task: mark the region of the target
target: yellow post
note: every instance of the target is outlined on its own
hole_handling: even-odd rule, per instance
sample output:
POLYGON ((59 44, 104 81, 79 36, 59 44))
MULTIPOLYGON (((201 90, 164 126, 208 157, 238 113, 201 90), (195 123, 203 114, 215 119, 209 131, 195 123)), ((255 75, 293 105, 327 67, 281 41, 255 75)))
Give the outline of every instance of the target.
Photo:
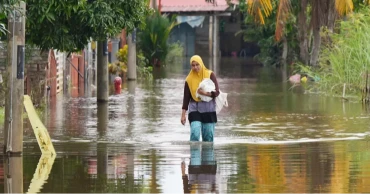
POLYGON ((51 139, 48 132, 46 128, 39 118, 36 112, 30 97, 26 94, 24 97, 24 106, 28 115, 30 122, 37 140, 39 146, 43 155, 56 155, 55 150, 51 141, 51 139))
POLYGON ((56 155, 46 155, 42 154, 32 179, 27 193, 39 193, 43 186, 46 182, 48 178, 52 168, 56 155))

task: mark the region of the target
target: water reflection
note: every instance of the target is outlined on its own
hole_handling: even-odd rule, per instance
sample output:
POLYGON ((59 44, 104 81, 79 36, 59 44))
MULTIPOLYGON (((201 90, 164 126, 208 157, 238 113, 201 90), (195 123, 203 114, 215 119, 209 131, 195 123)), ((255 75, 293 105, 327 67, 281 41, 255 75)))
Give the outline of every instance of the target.
POLYGON ((106 134, 108 126, 108 117, 109 119, 108 110, 108 103, 102 102, 101 103, 97 103, 97 130, 100 138, 103 139, 106 137, 106 134))
POLYGON ((129 95, 127 101, 127 116, 128 124, 126 130, 126 136, 131 139, 132 137, 132 130, 134 129, 135 125, 134 117, 135 115, 135 101, 136 89, 137 85, 136 81, 132 80, 127 82, 128 93, 129 95))
POLYGON ((28 189, 27 193, 39 193, 43 187, 43 186, 47 181, 53 165, 56 155, 42 154, 38 163, 34 174, 28 189))
MULTIPOLYGON (((251 66, 247 62, 234 59, 221 60, 216 69, 221 90, 228 93, 229 107, 222 110, 216 128, 214 147, 207 150, 202 144, 197 147, 188 146, 189 128, 179 124, 184 80, 190 68, 186 58, 186 65, 164 67, 160 70, 166 71, 165 77, 156 79, 151 82, 142 81, 125 83, 125 87, 120 95, 111 95, 109 104, 99 105, 94 98, 65 99, 60 107, 64 110, 60 120, 58 115, 48 114, 47 128, 52 129, 51 136, 56 142, 55 148, 58 154, 48 180, 43 187, 42 192, 73 193, 99 192, 138 193, 181 193, 185 190, 202 192, 241 193, 281 192, 288 193, 327 192, 339 193, 354 192, 370 192, 370 155, 368 139, 369 135, 370 117, 368 110, 359 103, 343 103, 341 99, 300 93, 300 87, 290 91, 291 84, 285 82, 280 70, 258 66, 251 66), (215 154, 218 162, 214 158, 215 172, 203 170, 204 161, 211 161, 215 154), (183 166, 188 178, 184 183, 180 166, 182 158, 186 158, 183 166), (208 152, 210 157, 201 156, 208 152), (197 173, 196 168, 202 173, 197 173)), ((25 189, 29 184, 39 159, 32 154, 39 151, 38 145, 30 141, 34 140, 34 133, 26 134, 24 174, 25 189)))
POLYGON ((214 155, 214 151, 213 144, 201 143, 203 144, 195 143, 190 145, 190 161, 188 167, 188 174, 185 174, 185 164, 184 160, 181 164, 184 193, 196 193, 200 192, 201 193, 207 192, 215 193, 217 188, 216 185, 216 179, 217 165, 216 160, 214 155))
POLYGON ((4 193, 23 193, 23 157, 5 157, 4 160, 4 169, 4 193))
POLYGON ((97 146, 97 178, 100 179, 105 180, 107 175, 108 175, 108 158, 107 145, 104 143, 98 143, 97 146))
MULTIPOLYGON (((59 152, 49 176, 42 189, 41 193, 88 193, 92 192, 125 193, 187 193, 191 192, 222 193, 312 193, 322 192, 333 193, 370 193, 370 144, 366 141, 336 141, 334 142, 321 142, 279 145, 232 144, 223 146, 203 143, 192 145, 157 146, 153 148, 123 144, 71 143, 67 144, 59 143, 55 144, 55 149, 59 152)), ((36 167, 39 162, 39 156, 27 155, 24 158, 24 187, 27 188, 34 177, 36 167)), ((26 144, 26 153, 32 153, 38 149, 37 144, 26 144)), ((5 181, 0 185, 5 187, 8 180, 1 179, 5 181)), ((18 185, 13 178, 11 182, 18 185)))

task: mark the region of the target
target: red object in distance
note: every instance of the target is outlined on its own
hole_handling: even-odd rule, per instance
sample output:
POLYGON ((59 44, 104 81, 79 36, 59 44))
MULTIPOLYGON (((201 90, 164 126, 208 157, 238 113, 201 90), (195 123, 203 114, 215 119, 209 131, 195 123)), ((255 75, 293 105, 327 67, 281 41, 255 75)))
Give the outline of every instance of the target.
POLYGON ((121 76, 120 78, 119 76, 114 79, 115 94, 120 94, 121 93, 121 89, 122 81, 121 76))

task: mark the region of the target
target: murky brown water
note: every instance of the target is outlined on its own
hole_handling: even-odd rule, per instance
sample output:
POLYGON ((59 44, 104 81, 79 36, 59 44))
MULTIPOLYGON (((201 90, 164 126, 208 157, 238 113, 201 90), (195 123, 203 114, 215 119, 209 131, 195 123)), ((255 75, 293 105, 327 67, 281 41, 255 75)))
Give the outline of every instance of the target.
MULTIPOLYGON (((293 193, 314 192, 351 193, 370 192, 370 144, 369 139, 370 113, 359 103, 344 103, 339 99, 315 95, 303 94, 300 87, 291 89, 291 85, 283 81, 282 75, 278 70, 223 60, 222 65, 215 68, 222 91, 229 93, 229 106, 219 114, 219 121, 216 127, 215 143, 189 143, 189 123, 184 127, 180 122, 183 82, 189 68, 180 65, 166 68, 154 82, 134 82, 126 83, 121 95, 112 95, 108 104, 96 104, 95 98, 61 98, 51 101, 44 121, 53 140, 58 155, 52 165, 43 167, 52 167, 46 181, 41 181, 38 192, 77 193, 81 192, 136 193, 176 193, 191 192, 238 193, 266 193, 270 192, 293 193), (181 162, 185 162, 183 172, 181 162)), ((31 129, 26 129, 23 163, 24 191, 28 191, 41 155, 31 129)), ((4 178, 1 176, 0 191, 4 186, 4 178)))

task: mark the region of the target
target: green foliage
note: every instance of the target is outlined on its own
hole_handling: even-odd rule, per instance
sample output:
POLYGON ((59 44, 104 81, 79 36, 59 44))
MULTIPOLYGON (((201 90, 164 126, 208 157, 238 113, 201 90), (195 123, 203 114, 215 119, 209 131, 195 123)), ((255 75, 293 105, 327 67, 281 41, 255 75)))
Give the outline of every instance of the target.
MULTIPOLYGON (((256 22, 255 23, 255 18, 247 13, 248 8, 245 0, 240 0, 240 5, 239 10, 246 16, 244 20, 244 26, 246 27, 237 34, 242 33, 243 37, 246 42, 256 42, 260 49, 260 53, 255 56, 255 58, 265 65, 279 65, 283 50, 282 43, 275 40, 276 21, 277 9, 277 1, 272 1, 273 10, 270 16, 264 20, 266 24, 262 25, 256 22)), ((296 18, 294 14, 295 10, 292 11, 294 12, 290 14, 287 21, 283 33, 284 31, 283 37, 287 39, 289 48, 288 55, 288 61, 293 61, 299 53, 297 37, 297 33, 296 18)), ((298 2, 292 0, 292 6, 297 7, 298 2)))
POLYGON ((0 38, 2 34, 3 35, 6 35, 7 31, 6 26, 6 20, 7 14, 11 13, 14 9, 14 5, 20 1, 18 0, 0 0, 0 38))
POLYGON ((53 0, 44 1, 36 0, 26 0, 27 4, 27 23, 26 40, 30 43, 40 47, 43 51, 52 48, 62 51, 71 52, 82 50, 91 38, 98 41, 103 40, 116 35, 123 29, 131 30, 135 27, 139 27, 143 25, 144 19, 149 11, 147 4, 147 0, 112 0, 108 1, 102 0, 65 0, 67 1, 53 0))
POLYGON ((7 31, 5 25, 2 23, 0 23, 0 34, 6 34, 7 31))
POLYGON ((244 21, 246 28, 239 33, 243 34, 244 41, 249 42, 256 42, 260 49, 260 53, 255 56, 260 62, 266 65, 274 65, 278 60, 281 55, 281 44, 275 41, 274 37, 275 33, 275 26, 274 22, 269 18, 266 19, 266 25, 261 25, 255 22, 253 16, 247 16, 244 21))
POLYGON ((169 51, 165 61, 166 64, 171 64, 175 63, 180 60, 183 59, 184 55, 184 49, 183 45, 180 42, 176 42, 169 45, 169 51))
POLYGON ((5 112, 5 108, 4 107, 0 107, 0 125, 2 126, 4 124, 5 112))
POLYGON ((170 35, 172 28, 176 25, 175 21, 175 17, 169 18, 167 16, 163 16, 157 11, 152 14, 146 18, 146 27, 139 32, 139 40, 138 44, 148 62, 146 66, 154 65, 159 66, 161 62, 165 62, 166 57, 168 53, 168 45, 167 41, 170 35))
POLYGON ((346 84, 346 93, 349 95, 354 95, 359 97, 361 93, 361 89, 365 88, 365 76, 367 71, 370 71, 370 55, 368 51, 370 48, 370 41, 368 37, 370 36, 370 8, 366 7, 361 9, 358 13, 351 14, 346 20, 340 22, 340 32, 331 34, 328 32, 323 32, 330 37, 331 42, 332 43, 323 47, 320 60, 320 68, 314 71, 316 76, 320 77, 320 81, 313 86, 320 91, 335 94, 342 94, 344 84, 346 84))
POLYGON ((122 76, 123 74, 127 72, 127 64, 123 62, 117 61, 119 62, 109 63, 108 65, 108 69, 110 74, 116 75, 117 74, 122 76))
POLYGON ((119 50, 116 54, 118 61, 113 63, 108 64, 109 73, 114 74, 118 74, 122 76, 123 76, 123 74, 127 72, 128 53, 128 45, 125 45, 123 48, 119 49, 119 50))
POLYGON ((147 66, 148 62, 149 63, 145 56, 144 56, 142 52, 138 52, 140 53, 137 56, 137 73, 139 78, 142 79, 152 80, 153 78, 153 67, 151 66, 147 66))
POLYGON ((8 78, 8 74, 4 73, 2 75, 3 81, 4 82, 0 83, 0 107, 4 106, 5 104, 6 95, 7 89, 8 78))

